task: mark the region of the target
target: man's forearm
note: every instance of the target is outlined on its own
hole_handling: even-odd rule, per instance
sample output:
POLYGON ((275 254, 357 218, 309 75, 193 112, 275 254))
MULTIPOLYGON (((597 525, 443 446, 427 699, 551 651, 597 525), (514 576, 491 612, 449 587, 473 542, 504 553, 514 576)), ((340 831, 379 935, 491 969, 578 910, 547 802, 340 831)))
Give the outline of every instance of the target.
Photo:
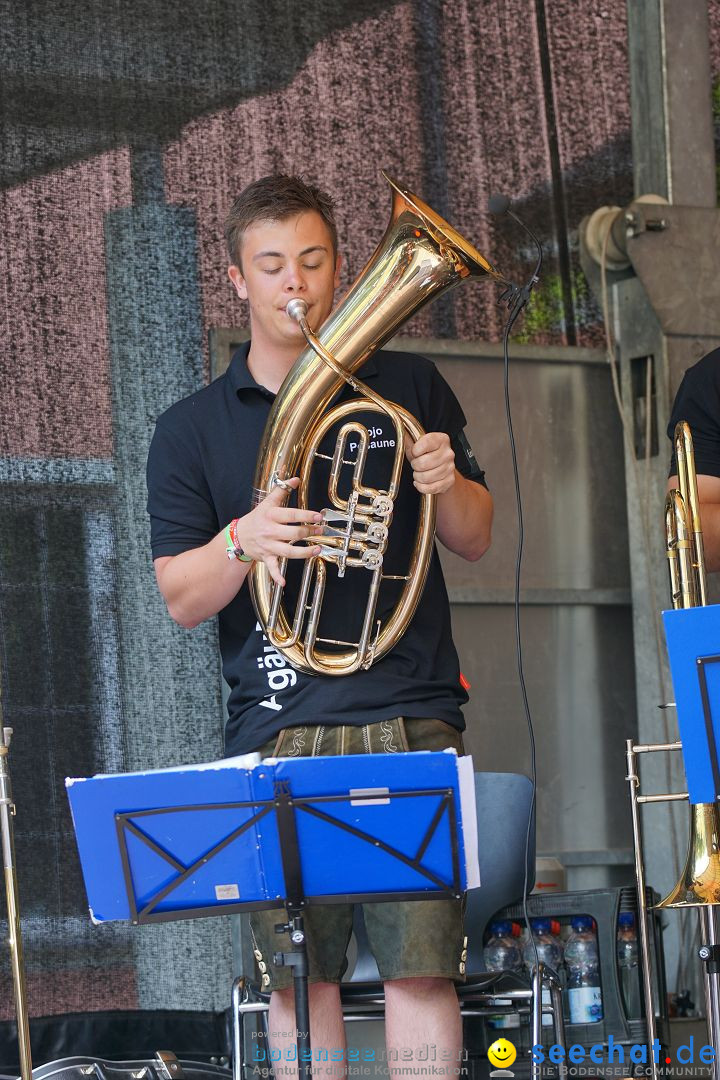
POLYGON ((700 503, 700 509, 706 569, 709 573, 720 570, 720 503, 700 503))
POLYGON ((475 561, 483 555, 490 545, 493 514, 493 502, 489 491, 481 485, 467 479, 456 472, 455 482, 450 489, 437 497, 437 536, 448 549, 468 560, 475 561))
MULTIPOLYGON (((706 568, 708 572, 720 571, 720 477, 698 473, 696 480, 699 500, 706 568)), ((668 490, 678 488, 678 478, 676 474, 669 478, 668 485, 668 490)))
POLYGON ((162 557, 155 560, 155 566, 157 581, 171 617, 180 625, 189 629, 214 616, 233 599, 243 584, 251 564, 227 558, 225 536, 221 532, 207 544, 172 557, 162 557))

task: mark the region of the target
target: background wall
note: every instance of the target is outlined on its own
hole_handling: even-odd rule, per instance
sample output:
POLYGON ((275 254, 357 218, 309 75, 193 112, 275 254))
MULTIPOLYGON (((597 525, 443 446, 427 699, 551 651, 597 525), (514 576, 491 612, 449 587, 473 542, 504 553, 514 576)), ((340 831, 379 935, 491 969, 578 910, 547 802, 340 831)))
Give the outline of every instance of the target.
MULTIPOLYGON (((488 194, 504 190, 544 239, 545 276, 521 332, 524 341, 544 345, 547 368, 517 369, 523 485, 543 510, 531 525, 530 587, 626 588, 623 510, 615 534, 619 569, 594 571, 587 558, 602 507, 623 480, 619 436, 602 357, 589 351, 602 342, 598 313, 579 270, 576 237, 580 217, 602 203, 626 203, 632 194, 625 7, 621 0, 367 0, 361 5, 343 0, 252 0, 179 5, 161 0, 81 0, 0 5, 0 229, 3 351, 0 357, 0 656, 5 722, 15 728, 11 761, 17 809, 17 849, 32 1015, 110 1007, 223 1008, 229 999, 230 934, 223 919, 139 930, 90 926, 63 788, 64 776, 209 759, 221 753, 222 706, 213 627, 186 634, 170 624, 154 588, 144 507, 143 466, 157 413, 209 378, 208 330, 244 324, 226 276, 220 226, 231 199, 246 183, 272 170, 300 171, 336 195, 348 284, 385 229, 390 206, 380 167, 418 191, 509 274, 525 273, 533 258, 522 235, 484 213, 488 194), (562 523, 560 544, 548 542, 548 519, 562 523), (550 353, 579 345, 570 365, 550 353)), ((540 595, 527 621, 530 690, 544 699, 538 729, 543 785, 557 800, 540 802, 540 846, 549 849, 607 841, 563 836, 579 794, 598 783, 581 756, 590 736, 599 756, 633 720, 627 598, 603 608, 540 595), (578 642, 596 642, 590 672, 572 667, 578 642)), ((512 670, 512 638, 506 610, 513 528, 496 356, 468 366, 455 349, 439 360, 465 401, 475 445, 499 504, 495 548, 471 583, 466 569, 450 566, 458 640, 472 670, 472 739, 485 767, 513 768, 522 728, 512 670), (500 601, 492 631, 474 604, 500 601)), ((497 342, 502 317, 493 288, 481 284, 427 309, 407 329, 407 335, 460 342, 497 342)), ((8 963, 0 954, 0 1016, 11 1016, 8 963)), ((720 75, 720 9, 710 4, 715 73, 720 75)), ((616 807, 608 809, 614 837, 625 833, 616 807)))

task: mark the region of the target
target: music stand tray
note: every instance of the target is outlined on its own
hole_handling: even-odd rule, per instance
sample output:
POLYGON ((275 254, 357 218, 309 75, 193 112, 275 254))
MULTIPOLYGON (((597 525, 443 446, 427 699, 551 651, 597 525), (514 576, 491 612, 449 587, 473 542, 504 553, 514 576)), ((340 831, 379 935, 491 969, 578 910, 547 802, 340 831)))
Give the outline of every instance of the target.
POLYGON ((256 754, 195 766, 66 780, 92 921, 128 920, 141 923, 200 917, 255 909, 299 905, 459 896, 479 883, 472 760, 448 751, 383 755, 257 760, 256 754))

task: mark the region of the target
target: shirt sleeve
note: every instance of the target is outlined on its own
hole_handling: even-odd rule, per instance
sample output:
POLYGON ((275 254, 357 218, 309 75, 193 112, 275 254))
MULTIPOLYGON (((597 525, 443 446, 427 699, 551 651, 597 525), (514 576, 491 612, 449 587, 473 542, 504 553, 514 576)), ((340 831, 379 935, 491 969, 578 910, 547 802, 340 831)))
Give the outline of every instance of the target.
MULTIPOLYGON (((720 394, 718 386, 720 375, 720 351, 715 352, 688 370, 684 376, 674 402, 667 433, 674 447, 674 431, 677 423, 684 420, 689 424, 692 433, 696 473, 720 477, 720 394)), ((678 469, 673 448, 669 475, 675 475, 678 469)))
POLYGON ((196 451, 192 431, 179 433, 161 419, 157 423, 149 451, 147 467, 148 511, 151 522, 151 539, 152 557, 175 555, 206 544, 219 532, 219 525, 200 457, 196 451))
POLYGON ((465 433, 466 417, 454 393, 437 368, 433 365, 429 414, 426 420, 426 430, 442 431, 448 434, 455 454, 456 468, 464 477, 478 483, 487 488, 484 471, 480 466, 465 433))

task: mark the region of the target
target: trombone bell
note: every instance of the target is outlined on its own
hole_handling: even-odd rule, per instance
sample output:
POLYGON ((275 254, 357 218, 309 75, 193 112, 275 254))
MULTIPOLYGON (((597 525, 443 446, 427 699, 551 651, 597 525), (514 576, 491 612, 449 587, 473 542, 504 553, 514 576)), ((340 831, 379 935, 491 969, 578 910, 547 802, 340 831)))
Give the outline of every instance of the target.
POLYGON ((687 862, 682 877, 674 889, 654 907, 659 909, 696 907, 720 904, 720 815, 717 803, 692 804, 691 830, 687 862))

